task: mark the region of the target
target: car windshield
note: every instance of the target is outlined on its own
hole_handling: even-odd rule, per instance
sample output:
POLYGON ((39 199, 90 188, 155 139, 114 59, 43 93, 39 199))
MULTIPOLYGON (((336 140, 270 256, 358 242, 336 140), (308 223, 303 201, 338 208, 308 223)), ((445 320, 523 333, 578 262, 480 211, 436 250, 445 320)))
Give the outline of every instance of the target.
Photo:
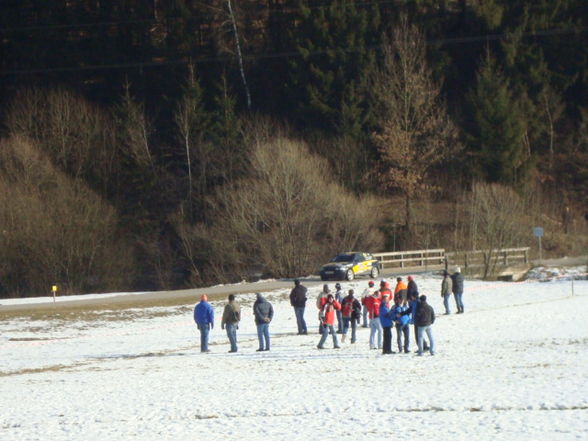
POLYGON ((331 261, 334 262, 352 262, 354 258, 354 254, 339 254, 331 261))

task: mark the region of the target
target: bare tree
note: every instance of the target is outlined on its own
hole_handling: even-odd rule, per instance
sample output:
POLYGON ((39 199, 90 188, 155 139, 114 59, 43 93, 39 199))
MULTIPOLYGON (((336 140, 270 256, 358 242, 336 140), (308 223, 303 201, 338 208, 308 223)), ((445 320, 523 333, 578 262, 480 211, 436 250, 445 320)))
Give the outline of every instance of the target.
POLYGON ((382 237, 376 228, 381 211, 374 199, 358 199, 331 181, 328 165, 324 159, 311 154, 303 143, 279 136, 267 138, 258 137, 253 144, 249 176, 219 189, 215 198, 211 199, 212 224, 208 227, 201 226, 185 227, 179 229, 190 255, 200 262, 206 261, 224 280, 229 275, 247 277, 255 269, 279 276, 293 276, 315 271, 321 261, 344 249, 359 248, 371 250, 379 246, 382 237))
POLYGON ((78 293, 98 290, 123 289, 129 286, 132 276, 133 260, 130 247, 118 232, 116 211, 88 188, 81 180, 72 179, 56 168, 45 153, 26 140, 14 137, 0 142, 0 233, 0 278, 5 289, 10 294, 39 295, 47 292, 52 284, 57 283, 64 286, 69 293, 78 293))
POLYGON ((74 178, 82 177, 99 185, 105 190, 116 180, 120 165, 115 159, 116 149, 115 134, 112 121, 104 111, 68 90, 60 89, 48 91, 34 88, 20 91, 8 107, 6 124, 11 134, 28 138, 44 151, 55 165, 74 178))
POLYGON ((374 88, 378 91, 381 118, 379 122, 379 130, 372 135, 381 157, 378 169, 383 184, 387 190, 399 190, 405 196, 406 206, 406 228, 409 233, 412 229, 413 217, 412 202, 419 192, 427 187, 427 174, 430 169, 446 159, 460 148, 455 127, 448 115, 446 106, 440 94, 440 87, 434 82, 426 60, 426 48, 424 35, 404 17, 394 31, 392 43, 385 48, 384 62, 375 78, 374 88))
POLYGON ((484 251, 484 278, 487 278, 494 273, 500 256, 493 250, 510 247, 517 247, 526 243, 531 231, 531 217, 527 214, 529 210, 528 200, 522 197, 510 188, 497 184, 490 184, 476 183, 468 197, 468 202, 463 206, 470 207, 465 218, 470 227, 469 232, 470 249, 480 249, 484 251))

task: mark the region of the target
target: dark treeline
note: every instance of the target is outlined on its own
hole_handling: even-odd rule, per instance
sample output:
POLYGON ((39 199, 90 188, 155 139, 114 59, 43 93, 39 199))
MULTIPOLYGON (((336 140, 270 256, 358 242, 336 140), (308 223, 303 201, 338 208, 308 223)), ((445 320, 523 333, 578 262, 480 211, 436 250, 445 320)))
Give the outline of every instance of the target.
POLYGON ((570 220, 588 206, 588 7, 583 0, 295 0, 253 1, 218 0, 83 1, 4 0, 0 6, 0 71, 1 127, 0 184, 7 190, 2 197, 0 295, 34 295, 59 281, 70 293, 108 290, 178 288, 216 281, 236 280, 259 273, 290 277, 315 270, 320 261, 345 248, 487 247, 516 244, 520 233, 498 234, 480 212, 496 213, 490 201, 523 198, 522 207, 539 207, 531 223, 546 209, 569 232, 570 220), (423 200, 468 205, 477 211, 441 221, 420 204, 423 200), (558 202, 553 207, 544 202, 554 193, 558 202), (436 224, 452 224, 452 236, 436 224))

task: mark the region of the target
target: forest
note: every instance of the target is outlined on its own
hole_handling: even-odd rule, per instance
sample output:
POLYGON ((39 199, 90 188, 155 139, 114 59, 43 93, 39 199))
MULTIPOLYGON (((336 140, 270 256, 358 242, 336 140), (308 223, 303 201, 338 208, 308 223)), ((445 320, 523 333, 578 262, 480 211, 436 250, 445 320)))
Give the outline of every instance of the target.
POLYGON ((314 273, 331 256, 344 250, 387 251, 443 247, 451 251, 533 245, 532 227, 544 226, 546 255, 578 254, 588 250, 588 7, 584 0, 148 0, 3 0, 0 9, 0 298, 48 294, 54 283, 68 294, 130 290, 167 290, 264 277, 291 277, 314 273))

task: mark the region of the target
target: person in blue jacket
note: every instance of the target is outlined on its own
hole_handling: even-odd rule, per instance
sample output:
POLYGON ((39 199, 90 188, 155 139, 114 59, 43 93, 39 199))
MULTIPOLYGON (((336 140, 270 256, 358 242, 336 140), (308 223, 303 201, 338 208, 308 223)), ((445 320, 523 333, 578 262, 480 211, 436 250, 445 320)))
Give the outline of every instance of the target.
POLYGON ((392 310, 392 314, 395 324, 397 335, 397 343, 399 352, 409 353, 410 342, 409 333, 410 335, 409 326, 412 316, 411 314, 402 314, 409 309, 408 305, 403 305, 399 303, 396 303, 392 310))
POLYGON ((201 352, 211 352, 208 348, 208 343, 209 331, 214 327, 214 311, 208 300, 207 295, 203 294, 199 303, 194 307, 194 319, 200 332, 201 352))
POLYGON ((380 320, 383 331, 383 339, 382 354, 394 354, 391 348, 391 330, 393 323, 392 310, 392 306, 390 302, 390 295, 386 293, 383 296, 379 311, 380 315, 380 320))

